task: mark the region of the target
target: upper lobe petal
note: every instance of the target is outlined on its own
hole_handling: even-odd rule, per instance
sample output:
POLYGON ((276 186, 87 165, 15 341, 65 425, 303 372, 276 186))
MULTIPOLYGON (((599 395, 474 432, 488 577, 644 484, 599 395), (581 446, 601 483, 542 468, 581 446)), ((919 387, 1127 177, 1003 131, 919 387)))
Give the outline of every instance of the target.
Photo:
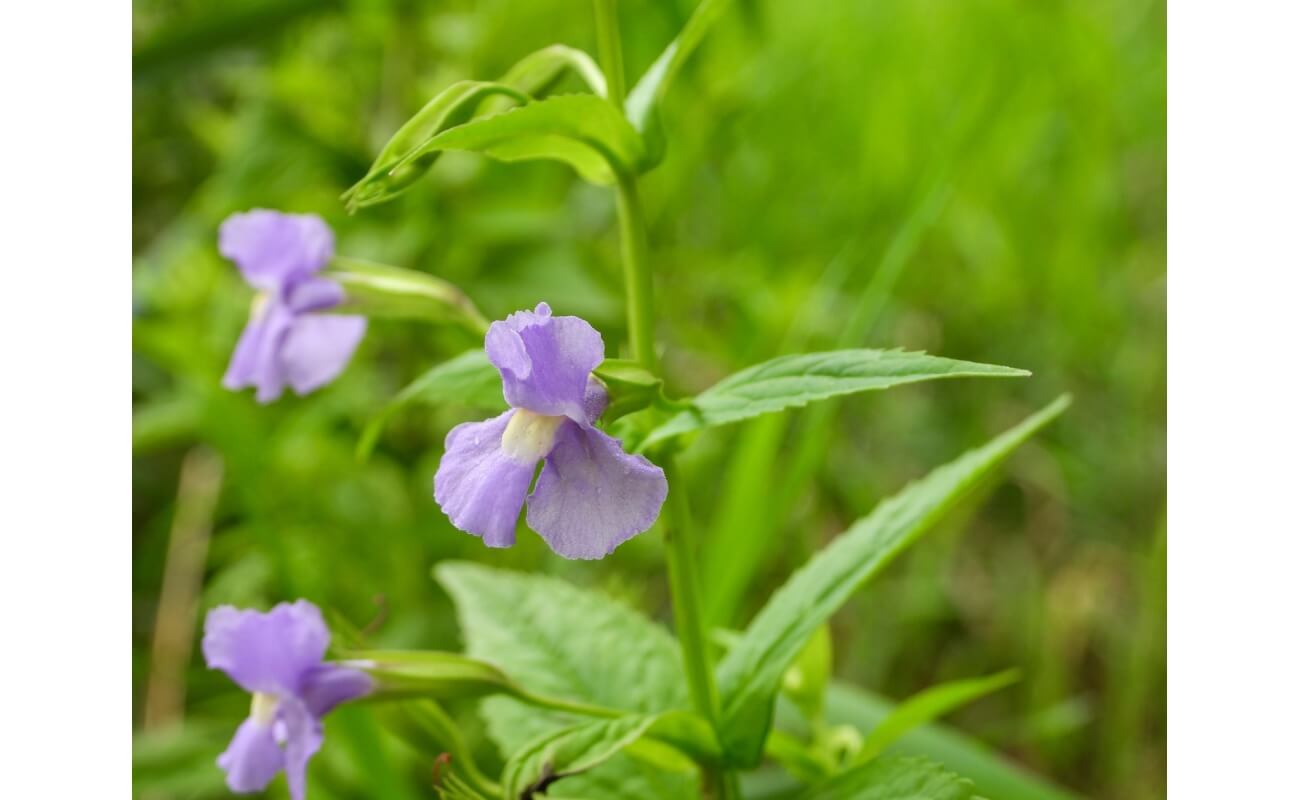
POLYGON ((566 416, 584 426, 591 424, 584 403, 589 375, 604 358, 603 339, 587 321, 571 316, 552 317, 549 306, 542 302, 534 312, 521 311, 491 325, 485 343, 489 358, 501 373, 505 397, 509 405, 545 415, 566 416))
POLYGON ((282 602, 266 613, 253 610, 240 610, 227 605, 214 608, 207 616, 202 647, 208 666, 225 672, 246 691, 279 695, 296 694, 306 673, 322 662, 329 640, 329 632, 317 607, 303 599, 291 604, 282 602))
POLYGON ((257 209, 229 216, 222 224, 219 233, 219 250, 222 255, 235 262, 247 282, 257 288, 268 291, 275 290, 287 285, 292 278, 305 276, 319 271, 333 255, 334 245, 333 233, 321 218, 310 214, 287 214, 267 209, 257 209))
POLYGON ((227 748, 217 759, 217 765, 227 773, 227 784, 231 791, 238 793, 249 793, 263 790, 285 764, 284 753, 274 739, 272 724, 262 724, 249 717, 240 725, 227 748))
POLYGON ((600 559, 628 539, 648 529, 656 520, 667 493, 667 484, 663 471, 642 456, 624 453, 619 441, 594 428, 584 429, 573 423, 565 423, 528 500, 527 520, 530 527, 543 536, 557 554, 572 559, 600 559))
POLYGON ((515 411, 511 410, 489 420, 458 425, 449 432, 446 439, 446 449, 434 478, 434 499, 458 529, 482 537, 489 547, 508 547, 514 544, 516 523, 536 466, 535 462, 520 462, 508 456, 502 448, 502 436, 515 411))
POLYGON ((295 319, 284 339, 279 357, 285 379, 299 395, 306 394, 328 383, 338 376, 347 365, 365 333, 367 322, 366 317, 317 313, 301 315, 295 319))

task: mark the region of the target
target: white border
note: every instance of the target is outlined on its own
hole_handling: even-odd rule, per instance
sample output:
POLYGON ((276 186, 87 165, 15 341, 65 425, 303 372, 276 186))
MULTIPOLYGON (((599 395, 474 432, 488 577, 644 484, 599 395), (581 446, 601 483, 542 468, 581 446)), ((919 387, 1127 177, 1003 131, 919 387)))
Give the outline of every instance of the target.
POLYGON ((1300 13, 1294 3, 1174 2, 1169 11, 1169 254, 1170 344, 1169 433, 1169 797, 1176 798, 1280 797, 1295 794, 1300 660, 1300 514, 1298 510, 1297 362, 1300 358, 1300 136, 1300 13))
POLYGON ((3 476, 0 509, 0 602, 4 645, 0 668, 4 728, 10 741, 2 794, 12 797, 130 797, 131 770, 131 473, 130 469, 131 140, 131 11, 129 3, 21 3, 7 4, 0 27, 0 96, 5 97, 2 123, 0 313, 4 376, 0 398, 3 476))

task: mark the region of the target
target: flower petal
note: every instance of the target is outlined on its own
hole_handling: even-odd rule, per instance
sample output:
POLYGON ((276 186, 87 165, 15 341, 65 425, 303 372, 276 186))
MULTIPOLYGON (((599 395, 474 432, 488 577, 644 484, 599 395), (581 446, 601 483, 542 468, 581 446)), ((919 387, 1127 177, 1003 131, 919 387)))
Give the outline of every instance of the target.
POLYGON ((277 732, 283 736, 284 766, 291 800, 304 800, 306 791, 306 769, 308 761, 319 749, 323 740, 323 729, 318 718, 312 714, 305 704, 296 698, 283 698, 277 718, 277 732))
POLYGON ((274 739, 272 724, 263 724, 249 717, 240 725, 227 748, 217 759, 217 765, 226 772, 227 785, 230 790, 237 793, 249 793, 263 790, 277 773, 285 766, 284 753, 274 739))
POLYGON ((491 325, 485 343, 489 359, 501 372, 505 397, 511 407, 524 408, 541 415, 566 416, 585 427, 591 424, 584 405, 590 372, 604 360, 604 345, 600 334, 586 321, 574 316, 553 317, 547 303, 540 303, 533 312, 521 311, 491 325))
POLYGON ((347 365, 365 333, 367 322, 366 317, 324 314, 305 314, 296 318, 284 340, 280 356, 284 377, 299 395, 304 395, 334 380, 347 365))
POLYGON ((652 526, 667 495, 667 483, 663 471, 642 456, 624 453, 620 441, 595 428, 585 429, 567 422, 558 433, 556 445, 547 458, 534 490, 528 499, 527 521, 531 528, 541 534, 556 553, 569 559, 597 559, 609 554, 621 543, 652 526))
POLYGON ((374 680, 363 671, 334 664, 323 664, 310 670, 303 676, 298 694, 310 712, 319 719, 340 703, 361 697, 369 693, 374 687, 374 680))
POLYGON ((336 282, 325 278, 311 277, 292 282, 283 292, 285 304, 295 313, 303 313, 327 309, 340 304, 346 298, 342 287, 336 282))
POLYGON ((457 529, 482 537, 488 547, 508 547, 514 544, 516 524, 536 466, 536 461, 522 462, 510 457, 502 448, 502 435, 516 411, 512 410, 489 420, 458 425, 447 434, 445 451, 434 479, 435 500, 457 529))
POLYGON ((214 608, 207 616, 202 647, 208 666, 225 672, 246 691, 273 694, 280 696, 296 694, 304 675, 322 662, 329 640, 329 632, 317 607, 304 599, 291 604, 282 602, 266 613, 253 610, 240 610, 227 605, 214 608))
POLYGON ((281 361, 280 352, 294 322, 294 316, 278 301, 270 300, 265 307, 250 320, 241 334, 222 382, 227 389, 238 390, 249 387, 257 387, 257 401, 263 403, 271 402, 280 396, 287 381, 281 361))
POLYGON ((257 288, 269 291, 285 287, 290 279, 318 272, 333 256, 334 244, 333 232, 320 217, 309 214, 287 214, 267 209, 257 209, 229 216, 222 224, 219 233, 219 251, 225 257, 235 262, 247 282, 257 288))

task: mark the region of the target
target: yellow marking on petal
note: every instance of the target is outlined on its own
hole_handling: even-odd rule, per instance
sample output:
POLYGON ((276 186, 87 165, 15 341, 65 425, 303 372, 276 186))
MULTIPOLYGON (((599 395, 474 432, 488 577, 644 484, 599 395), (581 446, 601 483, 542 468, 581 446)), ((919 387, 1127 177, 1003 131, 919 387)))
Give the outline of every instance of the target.
POLYGON ((260 320, 263 315, 270 300, 270 293, 263 291, 255 294, 252 301, 250 311, 250 316, 253 321, 260 320))
POLYGON ((279 704, 279 700, 275 695, 258 692, 252 694, 250 717, 260 725, 266 726, 272 722, 279 704))
POLYGON ((502 437, 502 448, 506 455, 517 462, 531 464, 545 457, 554 446, 556 431, 566 418, 562 416, 550 416, 537 414, 520 408, 510 419, 502 437))

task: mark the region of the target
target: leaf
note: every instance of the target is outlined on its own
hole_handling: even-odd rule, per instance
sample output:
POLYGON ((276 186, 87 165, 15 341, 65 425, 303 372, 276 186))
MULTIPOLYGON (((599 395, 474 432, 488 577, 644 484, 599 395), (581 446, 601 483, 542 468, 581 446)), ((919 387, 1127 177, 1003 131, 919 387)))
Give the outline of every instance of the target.
POLYGON ((702 0, 696 8, 679 34, 651 65, 628 95, 625 104, 628 117, 637 130, 646 131, 646 122, 663 97, 676 74, 701 41, 711 26, 718 20, 729 5, 730 0, 702 0))
POLYGON ((484 350, 476 347, 432 368, 401 391, 366 424, 357 446, 357 457, 363 461, 368 457, 384 428, 393 415, 409 404, 418 402, 427 405, 454 404, 493 411, 505 410, 506 405, 498 372, 488 359, 484 350))
POLYGON ((903 702, 894 709, 892 713, 870 731, 857 756, 858 762, 865 762, 877 756, 903 735, 915 727, 932 721, 963 705, 1009 685, 1018 679, 1018 672, 1013 669, 989 676, 951 682, 926 689, 903 702))
POLYGON ((469 298, 455 285, 427 273, 358 259, 335 257, 324 276, 342 285, 346 295, 345 301, 334 309, 341 313, 359 313, 369 317, 413 318, 426 321, 462 324, 474 330, 485 328, 486 323, 469 298))
POLYGON ((927 531, 984 476, 1034 433, 1060 414, 1070 403, 1066 395, 992 441, 935 470, 882 503, 804 565, 771 598, 719 666, 718 678, 722 707, 722 740, 727 755, 743 765, 756 765, 772 718, 774 697, 784 671, 819 625, 823 624, 858 589, 927 531))
POLYGON ((607 96, 606 79, 602 71, 589 54, 582 50, 559 44, 554 44, 526 56, 509 69, 499 82, 535 98, 546 92, 567 71, 572 72, 585 82, 595 95, 603 98, 607 96))
POLYGON ((403 169, 406 163, 418 163, 444 150, 462 150, 482 153, 502 161, 548 159, 566 162, 588 181, 600 185, 612 184, 619 174, 631 175, 645 162, 646 152, 640 136, 614 106, 604 99, 593 95, 562 95, 541 100, 492 116, 479 118, 442 132, 409 154, 396 169, 403 169))
POLYGON ((724 379, 694 398, 692 409, 680 413, 653 431, 639 446, 643 449, 681 434, 702 428, 713 427, 831 397, 935 379, 961 377, 1026 376, 1029 372, 1014 368, 961 361, 899 350, 848 349, 825 352, 782 356, 742 370, 724 379))
POLYGON ((350 213, 361 208, 389 201, 406 189, 432 166, 440 154, 437 149, 417 155, 418 150, 443 131, 466 122, 474 113, 480 103, 490 97, 503 96, 522 104, 529 102, 528 95, 505 83, 474 81, 461 81, 447 87, 436 95, 395 133, 381 150, 366 175, 341 196, 350 213))
MULTIPOLYGON (((494 569, 466 562, 443 562, 435 568, 435 576, 453 598, 469 655, 506 667, 512 678, 530 691, 643 715, 688 707, 678 645, 663 628, 608 597, 584 591, 552 578, 494 569)), ((566 783, 566 792, 578 796, 647 798, 695 796, 694 780, 642 766, 624 754, 566 783)), ((507 697, 491 697, 481 704, 489 733, 506 754, 516 752, 534 739, 574 724, 574 717, 537 710, 507 697)))
POLYGON ((641 738, 655 721, 656 716, 630 715, 614 719, 589 721, 542 735, 511 756, 502 773, 503 795, 509 799, 527 797, 543 792, 556 780, 590 770, 603 763, 641 738))
POLYGON ((934 762, 919 757, 891 757, 870 762, 840 773, 800 795, 800 800, 840 800, 851 797, 855 800, 971 800, 974 796, 974 784, 934 762))

